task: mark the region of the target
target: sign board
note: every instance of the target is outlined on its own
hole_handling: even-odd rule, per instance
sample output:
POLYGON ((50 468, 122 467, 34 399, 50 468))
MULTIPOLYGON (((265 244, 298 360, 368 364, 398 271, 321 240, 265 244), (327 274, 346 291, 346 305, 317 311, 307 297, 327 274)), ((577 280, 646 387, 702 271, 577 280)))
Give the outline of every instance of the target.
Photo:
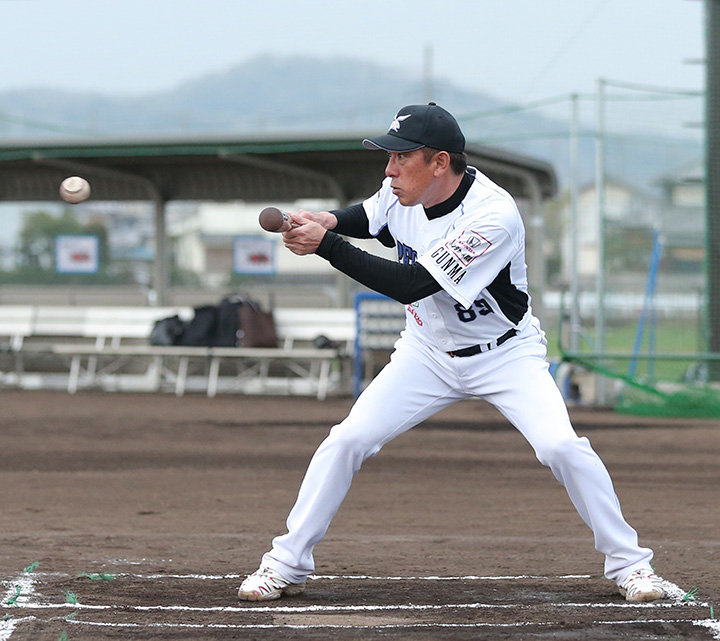
POLYGON ((69 235, 58 235, 55 240, 55 269, 57 273, 66 274, 96 274, 99 270, 99 236, 89 234, 85 235, 69 235))
POLYGON ((235 274, 250 275, 274 275, 276 271, 275 250, 275 239, 258 236, 238 236, 234 238, 233 249, 233 270, 235 274))

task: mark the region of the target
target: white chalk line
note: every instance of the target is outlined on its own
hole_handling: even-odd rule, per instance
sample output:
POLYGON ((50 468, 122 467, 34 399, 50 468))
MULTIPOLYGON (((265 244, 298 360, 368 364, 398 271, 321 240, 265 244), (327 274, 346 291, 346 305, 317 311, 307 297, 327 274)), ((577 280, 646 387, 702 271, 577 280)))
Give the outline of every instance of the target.
MULTIPOLYGON (((357 579, 364 580, 389 581, 500 581, 507 580, 511 581, 530 580, 573 579, 586 579, 591 578, 591 575, 564 575, 554 576, 528 575, 487 576, 477 575, 449 576, 383 576, 361 575, 310 575, 307 580, 353 580, 357 579)), ((243 578, 247 575, 240 575, 243 578)))
MULTIPOLYGON (((691 623, 695 626, 708 628, 713 634, 713 639, 720 639, 720 621, 716 619, 694 620, 681 620, 673 621, 658 619, 660 620, 651 620, 643 621, 641 622, 660 623, 671 623, 669 622, 678 623, 683 623, 681 622, 691 623)), ((619 623, 622 624, 627 622, 619 621, 596 621, 595 625, 614 625, 619 623)))
POLYGON ((0 620, 0 640, 5 641, 11 637, 15 629, 21 620, 11 619, 4 620, 0 620))
MULTIPOLYGON (((2 601, 3 605, 14 596, 16 586, 22 589, 15 602, 15 606, 30 609, 43 609, 64 608, 106 610, 118 608, 141 611, 236 612, 244 612, 250 610, 254 612, 325 612, 376 611, 397 609, 489 608, 515 608, 518 604, 442 604, 422 605, 412 604, 351 606, 260 606, 256 605, 241 607, 226 606, 208 607, 178 606, 132 606, 94 605, 77 603, 63 603, 59 604, 30 602, 30 596, 33 595, 35 578, 45 577, 68 578, 75 575, 64 573, 39 573, 24 574, 14 581, 2 601)), ((415 581, 419 580, 436 581, 470 580, 479 581, 512 580, 587 579, 592 575, 575 575, 543 576, 527 575, 487 576, 471 575, 451 577, 430 576, 424 577, 387 577, 364 575, 310 575, 309 580, 342 580, 415 581)), ((709 607, 708 604, 694 600, 683 601, 686 592, 675 584, 665 581, 664 586, 668 595, 673 601, 658 601, 647 603, 620 602, 603 604, 599 603, 556 603, 555 607, 624 608, 669 608, 681 605, 709 607)), ((125 573, 112 576, 151 579, 163 578, 207 580, 244 578, 244 575, 150 574, 125 573)))
MULTIPOLYGON (((517 608, 519 604, 492 604, 478 603, 456 604, 423 604, 320 606, 261 606, 249 605, 245 607, 229 606, 200 607, 176 605, 165 606, 161 605, 149 606, 93 605, 77 603, 37 603, 21 606, 26 610, 68 609, 105 611, 116 610, 144 612, 158 611, 163 612, 224 613, 273 613, 277 614, 322 613, 376 612, 391 611, 422 611, 468 609, 510 609, 517 608)), ((632 604, 621 603, 612 604, 559 603, 554 606, 560 608, 595 608, 618 609, 636 608, 647 609, 676 607, 675 603, 665 603, 653 605, 652 603, 632 604)), ((547 608, 547 603, 537 604, 547 608)), ((533 606, 525 604, 525 608, 533 606)))
MULTIPOLYGON (((538 575, 514 575, 500 576, 496 575, 428 576, 385 576, 363 575, 308 575, 308 581, 321 580, 364 580, 387 581, 498 581, 568 579, 588 579, 593 577, 588 574, 569 574, 552 576, 538 575)), ((155 573, 150 574, 114 572, 107 575, 114 578, 127 577, 143 579, 164 579, 162 578, 201 580, 230 580, 245 579, 247 574, 230 573, 226 574, 177 574, 155 573)), ((34 576, 67 578, 81 576, 58 572, 35 572, 34 576)))
MULTIPOLYGON (((75 619, 66 621, 70 624, 100 627, 127 628, 163 628, 186 629, 294 629, 301 630, 314 629, 387 629, 430 628, 493 628, 542 627, 565 626, 567 621, 493 623, 487 622, 465 623, 446 623, 434 622, 401 624, 397 623, 358 625, 322 624, 204 624, 178 623, 122 623, 96 622, 75 619)), ((666 624, 670 623, 679 624, 691 624, 696 626, 707 627, 714 633, 720 632, 720 628, 717 620, 653 619, 632 619, 615 621, 595 621, 593 625, 629 625, 666 624)), ((715 635, 713 639, 719 639, 720 635, 715 635)))
POLYGON ((694 625, 708 628, 713 634, 713 639, 720 639, 720 622, 716 619, 706 619, 708 620, 693 621, 694 625))
POLYGON ((0 620, 0 640, 5 641, 10 638, 18 625, 26 621, 36 620, 36 617, 32 616, 27 616, 27 617, 4 619, 0 620))
MULTIPOLYGON (((299 630, 312 629, 353 629, 430 628, 497 628, 530 627, 550 627, 563 624, 565 622, 535 622, 489 623, 485 622, 471 623, 428 623, 361 625, 346 626, 335 624, 295 624, 280 626, 276 624, 215 624, 132 623, 128 622, 118 623, 84 621, 76 619, 63 619, 66 623, 94 627, 127 628, 214 629, 276 629, 280 627, 299 630)), ((714 635, 713 639, 720 639, 720 623, 715 620, 702 620, 696 621, 657 619, 649 619, 642 621, 636 619, 619 621, 599 621, 594 624, 607 625, 624 625, 660 623, 664 624, 671 623, 691 623, 696 626, 708 628, 714 635)), ((26 621, 38 619, 32 616, 15 619, 0 621, 0 639, 9 639, 18 624, 26 621)))
MULTIPOLYGON (((428 611, 474 609, 516 609, 519 604, 470 603, 446 604, 403 604, 361 605, 263 606, 252 604, 245 606, 214 606, 208 607, 176 605, 155 605, 151 606, 135 605, 97 605, 77 603, 30 603, 20 606, 26 610, 36 610, 59 609, 106 611, 117 610, 143 612, 154 612, 231 613, 263 613, 286 614, 323 613, 377 612, 390 611, 428 611)), ((626 602, 608 603, 537 603, 538 607, 605 609, 670 609, 691 603, 663 602, 635 603, 626 602)), ((524 604, 524 608, 532 608, 534 604, 524 604)))
MULTIPOLYGON (((166 611, 209 613, 271 612, 277 614, 373 612, 392 611, 433 611, 471 609, 503 609, 516 608, 517 604, 491 604, 481 603, 459 604, 416 604, 345 606, 248 606, 244 607, 140 606, 96 605, 77 603, 64 603, 60 604, 32 602, 31 597, 35 596, 35 583, 41 576, 54 577, 71 577, 63 573, 36 573, 22 575, 12 582, 2 601, 3 606, 14 597, 13 607, 25 610, 33 609, 112 610, 119 609, 139 612, 166 611)), ((95 622, 65 619, 69 623, 113 627, 149 627, 259 629, 292 628, 300 629, 319 628, 394 628, 427 627, 506 627, 536 625, 556 625, 556 623, 539 623, 519 622, 508 624, 479 623, 463 624, 439 623, 376 624, 344 626, 335 624, 208 624, 122 623, 95 622)), ((362 575, 314 575, 312 580, 408 580, 449 581, 458 580, 493 581, 497 580, 560 579, 586 579, 591 575, 534 576, 522 575, 518 576, 488 577, 473 575, 458 577, 385 577, 362 575)), ((685 602, 677 598, 672 602, 630 603, 624 602, 602 604, 596 603, 559 603, 554 605, 559 608, 643 608, 647 609, 675 607, 679 605, 708 605, 693 600, 685 602)), ((117 576, 154 579, 165 578, 213 580, 239 578, 244 575, 212 575, 122 574, 117 576)), ((720 622, 714 619, 698 620, 685 620, 657 619, 660 623, 687 623, 708 628, 714 634, 713 639, 720 639, 720 622)), ((0 621, 0 641, 8 641, 19 623, 36 618, 34 616, 0 621)), ((677 597, 686 595, 683 589, 667 581, 665 587, 677 597)), ((595 623, 602 625, 611 624, 617 625, 651 621, 600 621, 595 623)))
POLYGON ((30 597, 34 592, 35 576, 29 573, 24 573, 8 583, 9 587, 2 598, 1 604, 6 605, 10 600, 19 606, 29 601, 30 597))
MULTIPOLYGON (((3 596, 1 602, 4 607, 16 609, 25 608, 32 606, 31 597, 35 596, 35 577, 29 573, 23 573, 13 581, 9 583, 9 587, 3 596)), ((11 637, 18 625, 24 621, 35 619, 35 617, 31 617, 12 618, 0 620, 0 641, 8 641, 11 637)))
MULTIPOLYGON (((385 576, 363 575, 312 575, 308 576, 309 581, 361 580, 382 581, 510 581, 547 580, 582 580, 592 578, 592 575, 582 574, 569 574, 556 576, 538 575, 496 575, 492 576, 484 575, 442 576, 385 576)), ((203 574, 172 574, 112 573, 111 578, 134 578, 148 580, 165 579, 188 580, 235 580, 244 579, 246 575, 240 574, 209 575, 203 574)), ((677 585, 667 580, 663 580, 663 586, 668 597, 676 601, 682 601, 688 593, 677 585)), ((49 573, 37 572, 32 575, 23 575, 32 584, 32 577, 73 578, 84 575, 71 575, 67 573, 49 573)), ((708 606, 708 604, 691 599, 684 602, 685 605, 697 605, 708 606)))
MULTIPOLYGON (((224 624, 214 623, 202 624, 180 623, 166 623, 98 622, 54 617, 50 620, 63 620, 66 624, 94 627, 125 628, 216 629, 274 629, 281 628, 302 630, 311 629, 381 629, 432 628, 506 628, 529 627, 548 627, 564 625, 565 621, 553 622, 529 622, 495 623, 484 622, 470 623, 423 623, 359 625, 319 624, 290 624, 286 625, 270 624, 224 624)), ((674 623, 678 624, 690 623, 696 626, 708 628, 714 635, 713 639, 720 639, 720 623, 716 620, 705 620, 689 621, 681 619, 648 619, 642 620, 635 619, 615 621, 598 621, 593 624, 606 625, 627 625, 661 623, 661 624, 674 623)), ((37 617, 31 616, 18 619, 0 621, 0 633, 4 633, 0 639, 9 639, 17 626, 24 621, 37 620, 37 617)))
MULTIPOLYGON (((429 608, 460 607, 514 608, 517 604, 472 604, 373 606, 303 606, 286 607, 278 606, 259 606, 254 605, 247 607, 224 606, 208 608, 185 606, 123 606, 124 609, 153 610, 184 610, 190 612, 245 612, 251 607, 254 612, 270 611, 275 612, 286 612, 349 611, 367 609, 429 608)), ((311 575, 308 580, 329 580, 422 581, 470 581, 584 579, 591 578, 591 575, 564 575, 552 576, 524 575, 490 576, 471 575, 443 577, 439 576, 416 577, 412 576, 393 576, 389 577, 366 575, 311 575)), ((121 606, 100 606, 76 603, 72 604, 29 603, 29 595, 33 590, 33 577, 69 578, 76 575, 64 573, 38 573, 23 575, 14 583, 22 586, 21 596, 17 600, 17 605, 29 608, 43 609, 56 608, 111 609, 121 606)), ((668 581, 664 581, 665 590, 673 602, 630 603, 624 602, 605 604, 582 604, 576 603, 554 604, 558 607, 636 608, 641 607, 674 607, 679 604, 686 605, 709 605, 695 600, 681 601, 686 593, 682 588, 668 581)), ((162 578, 203 580, 234 579, 244 578, 245 575, 153 574, 122 573, 111 575, 116 578, 127 577, 153 580, 162 578)), ((11 598, 13 592, 12 587, 6 596, 11 598)))

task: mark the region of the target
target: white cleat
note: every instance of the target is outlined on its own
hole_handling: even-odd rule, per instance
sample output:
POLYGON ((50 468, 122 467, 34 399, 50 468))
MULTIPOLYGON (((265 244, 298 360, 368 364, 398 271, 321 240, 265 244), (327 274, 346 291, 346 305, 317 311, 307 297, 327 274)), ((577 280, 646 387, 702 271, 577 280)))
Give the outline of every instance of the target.
POLYGON ((627 601, 634 602, 645 602, 657 600, 665 597, 666 593, 663 584, 663 580, 653 573, 652 569, 638 569, 630 574, 623 582, 618 584, 619 592, 627 601))
POLYGON ((298 584, 294 584, 287 580, 276 571, 266 566, 261 566, 257 571, 247 577, 243 582, 238 591, 238 596, 240 600, 255 601, 266 601, 279 599, 282 595, 289 596, 293 596, 301 594, 305 588, 305 583, 298 584))

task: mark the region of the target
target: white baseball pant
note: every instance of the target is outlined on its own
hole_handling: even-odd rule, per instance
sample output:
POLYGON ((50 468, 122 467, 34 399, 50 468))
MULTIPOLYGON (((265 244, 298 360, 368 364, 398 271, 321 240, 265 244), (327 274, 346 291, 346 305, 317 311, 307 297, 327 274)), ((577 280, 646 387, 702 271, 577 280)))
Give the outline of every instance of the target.
POLYGON ((333 427, 312 458, 301 485, 296 502, 287 519, 287 533, 274 539, 271 550, 264 555, 262 564, 272 567, 292 582, 301 583, 314 570, 313 547, 321 541, 350 487, 353 477, 366 459, 378 453, 384 444, 457 401, 471 397, 481 397, 494 405, 522 434, 533 448, 539 461, 550 468, 556 478, 565 488, 578 513, 593 532, 596 549, 605 555, 605 577, 619 582, 636 569, 649 566, 653 554, 650 549, 639 547, 637 533, 624 519, 609 473, 585 437, 578 437, 570 422, 565 403, 548 369, 544 338, 531 329, 495 349, 475 356, 454 358, 405 336, 398 341, 390 361, 359 397, 345 420, 333 427))

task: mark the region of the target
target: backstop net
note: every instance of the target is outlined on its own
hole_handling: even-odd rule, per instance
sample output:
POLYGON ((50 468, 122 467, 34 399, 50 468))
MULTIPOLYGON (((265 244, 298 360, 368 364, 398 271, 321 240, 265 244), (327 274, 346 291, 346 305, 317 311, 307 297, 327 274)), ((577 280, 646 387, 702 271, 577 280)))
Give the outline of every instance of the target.
POLYGON ((711 353, 708 284, 712 275, 708 271, 704 94, 698 92, 601 80, 594 98, 595 122, 595 175, 590 191, 579 188, 576 199, 574 245, 570 251, 577 273, 566 273, 569 283, 577 279, 564 319, 569 321, 561 333, 561 349, 565 361, 573 364, 575 371, 592 373, 594 400, 628 413, 691 416, 720 416, 720 396, 713 373, 717 355, 711 353))

